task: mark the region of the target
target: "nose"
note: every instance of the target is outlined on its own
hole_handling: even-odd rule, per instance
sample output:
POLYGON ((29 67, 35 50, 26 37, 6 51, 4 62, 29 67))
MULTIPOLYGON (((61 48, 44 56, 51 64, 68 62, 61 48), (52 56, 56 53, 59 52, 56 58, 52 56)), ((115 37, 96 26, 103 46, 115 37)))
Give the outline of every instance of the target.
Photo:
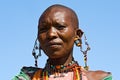
POLYGON ((50 28, 47 33, 47 37, 48 39, 52 39, 57 37, 57 29, 56 31, 55 27, 50 27, 50 28))

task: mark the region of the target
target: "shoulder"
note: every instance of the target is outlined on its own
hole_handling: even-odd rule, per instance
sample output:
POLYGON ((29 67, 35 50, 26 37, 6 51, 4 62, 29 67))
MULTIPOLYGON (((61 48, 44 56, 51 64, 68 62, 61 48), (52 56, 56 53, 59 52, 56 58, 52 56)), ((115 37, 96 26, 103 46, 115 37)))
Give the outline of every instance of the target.
POLYGON ((33 67, 29 66, 31 67, 25 67, 25 66, 20 70, 23 72, 31 78, 32 78, 35 72, 41 69, 42 71, 42 68, 33 67))
MULTIPOLYGON (((89 79, 90 80, 103 80, 112 74, 110 72, 106 72, 101 70, 96 70, 98 71, 87 71, 87 76, 89 79)), ((111 80, 113 79, 108 79, 111 80)))
POLYGON ((30 74, 35 72, 39 69, 40 69, 42 68, 30 67, 32 66, 28 67, 24 66, 23 68, 22 66, 21 72, 22 70, 25 74, 26 73, 30 74))
POLYGON ((42 71, 42 68, 30 67, 24 67, 26 66, 22 67, 22 68, 19 74, 12 79, 13 80, 31 80, 36 71, 40 70, 41 69, 42 71))

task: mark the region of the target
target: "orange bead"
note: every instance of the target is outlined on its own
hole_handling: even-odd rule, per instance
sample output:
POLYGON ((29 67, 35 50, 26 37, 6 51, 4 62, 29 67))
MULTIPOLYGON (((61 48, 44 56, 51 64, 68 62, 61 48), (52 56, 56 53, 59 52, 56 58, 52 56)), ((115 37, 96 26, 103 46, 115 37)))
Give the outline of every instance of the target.
POLYGON ((57 64, 56 69, 60 69, 61 67, 62 66, 58 65, 57 64))

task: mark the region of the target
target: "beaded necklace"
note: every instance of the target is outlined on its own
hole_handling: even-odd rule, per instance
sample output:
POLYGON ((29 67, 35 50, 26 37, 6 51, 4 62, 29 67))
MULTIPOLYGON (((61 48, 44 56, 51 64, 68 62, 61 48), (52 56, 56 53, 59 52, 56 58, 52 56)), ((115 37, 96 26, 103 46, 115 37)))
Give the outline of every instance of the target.
POLYGON ((35 72, 35 73, 32 80, 49 80, 50 76, 53 75, 54 75, 54 79, 60 78, 64 78, 66 76, 63 74, 66 74, 70 72, 73 73, 73 79, 70 80, 82 80, 82 78, 81 65, 80 67, 76 61, 72 61, 72 62, 66 65, 59 65, 53 66, 55 65, 49 65, 51 64, 47 63, 45 68, 43 69, 41 69, 35 72))

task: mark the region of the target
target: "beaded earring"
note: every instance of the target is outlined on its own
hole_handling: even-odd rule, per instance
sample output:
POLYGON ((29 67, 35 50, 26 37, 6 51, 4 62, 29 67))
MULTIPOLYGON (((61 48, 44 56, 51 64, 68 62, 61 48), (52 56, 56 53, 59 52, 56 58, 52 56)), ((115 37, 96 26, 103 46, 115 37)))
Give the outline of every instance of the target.
POLYGON ((77 35, 74 39, 74 41, 76 45, 76 46, 80 47, 82 43, 82 41, 77 35))
POLYGON ((36 39, 35 42, 34 47, 32 51, 32 55, 34 56, 35 62, 35 67, 38 67, 38 62, 37 61, 38 59, 41 55, 41 50, 39 42, 38 44, 38 39, 36 39))
POLYGON ((80 47, 80 51, 83 53, 84 57, 84 61, 85 65, 84 67, 87 71, 89 68, 89 66, 87 64, 87 51, 91 50, 90 49, 89 45, 87 41, 87 39, 84 33, 84 39, 86 47, 87 46, 86 50, 83 50, 82 47, 82 40, 77 36, 74 40, 74 41, 76 45, 76 46, 80 47))

